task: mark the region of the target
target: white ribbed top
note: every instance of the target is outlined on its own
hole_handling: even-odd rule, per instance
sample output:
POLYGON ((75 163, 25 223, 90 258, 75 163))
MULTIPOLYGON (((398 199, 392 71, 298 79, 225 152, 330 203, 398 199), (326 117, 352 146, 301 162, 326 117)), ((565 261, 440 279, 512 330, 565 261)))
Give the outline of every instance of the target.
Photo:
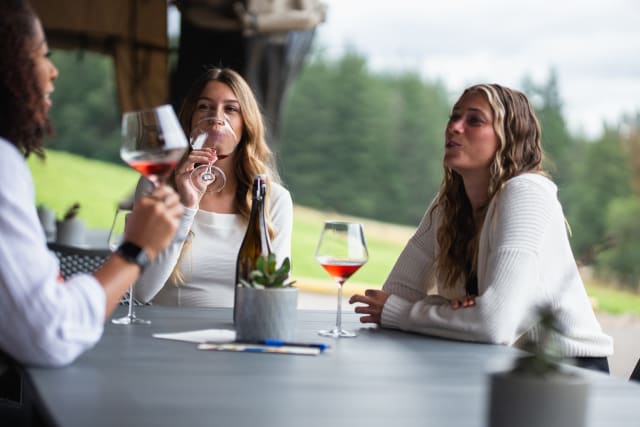
MULTIPOLYGON (((152 299, 155 304, 177 306, 200 307, 232 307, 234 297, 235 267, 238 252, 247 228, 246 222, 237 214, 225 214, 185 208, 185 212, 173 243, 164 251, 147 267, 134 287, 134 296, 140 300, 147 301, 152 299), (190 232, 191 246, 180 261, 180 267, 185 279, 185 284, 176 285, 167 281, 177 262, 183 246, 181 242, 190 232)), ((291 241, 293 218, 293 206, 290 194, 283 186, 272 183, 269 201, 269 215, 276 235, 271 243, 279 264, 286 257, 291 257, 291 241)))
POLYGON ((478 295, 475 307, 454 310, 448 302, 449 298, 464 296, 465 292, 462 283, 454 289, 443 289, 434 278, 433 263, 438 249, 436 235, 440 212, 434 210, 433 225, 427 213, 400 256, 382 289, 392 294, 384 305, 381 326, 462 340, 512 345, 526 334, 535 339, 536 334, 535 319, 537 308, 546 305, 551 306, 558 314, 563 333, 555 337, 560 350, 567 357, 601 357, 613 354, 613 340, 603 333, 592 309, 569 244, 563 211, 557 197, 557 188, 549 179, 537 174, 523 174, 508 181, 503 189, 490 203, 480 237, 478 260, 478 295), (441 296, 426 296, 435 292, 441 296))

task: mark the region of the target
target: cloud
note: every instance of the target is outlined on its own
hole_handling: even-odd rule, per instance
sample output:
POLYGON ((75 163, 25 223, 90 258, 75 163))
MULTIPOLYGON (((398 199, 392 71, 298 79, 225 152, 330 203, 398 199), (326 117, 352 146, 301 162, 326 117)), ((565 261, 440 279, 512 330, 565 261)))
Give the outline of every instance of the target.
POLYGON ((544 82, 552 68, 558 73, 561 95, 565 105, 565 112, 571 128, 595 136, 601 131, 603 119, 613 123, 623 114, 640 110, 640 3, 636 0, 611 0, 604 4, 599 0, 542 0, 527 3, 499 0, 472 1, 466 0, 437 1, 395 0, 391 2, 379 0, 325 0, 329 7, 328 20, 319 28, 317 41, 329 54, 340 55, 348 45, 365 55, 375 70, 419 70, 426 78, 442 80, 452 92, 459 93, 466 85, 480 81, 491 81, 517 87, 526 75, 540 83, 544 82))

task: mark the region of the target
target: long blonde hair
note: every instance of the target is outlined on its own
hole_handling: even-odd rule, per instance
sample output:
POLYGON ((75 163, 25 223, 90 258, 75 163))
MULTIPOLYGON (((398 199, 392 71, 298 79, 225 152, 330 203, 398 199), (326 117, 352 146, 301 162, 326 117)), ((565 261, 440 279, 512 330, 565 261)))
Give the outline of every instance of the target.
MULTIPOLYGON (((434 209, 439 209, 441 221, 437 231, 437 239, 440 250, 436 263, 436 275, 445 287, 452 288, 461 278, 467 280, 477 272, 477 261, 479 236, 487 206, 504 186, 509 179, 526 172, 544 173, 542 167, 543 153, 541 143, 541 128, 533 108, 525 95, 518 91, 495 84, 479 84, 467 88, 460 97, 473 93, 482 93, 486 98, 494 114, 493 127, 498 139, 498 147, 490 167, 490 177, 487 203, 481 210, 478 222, 474 221, 473 209, 465 191, 462 178, 457 172, 445 166, 444 175, 434 209)), ((429 216, 433 219, 433 209, 429 216)))
MULTIPOLYGON (((180 122, 187 136, 191 133, 191 122, 199 98, 206 85, 210 82, 217 81, 226 85, 231 89, 238 99, 243 122, 243 133, 236 149, 235 162, 233 170, 237 183, 235 198, 239 215, 247 222, 250 215, 252 199, 251 191, 254 177, 258 174, 266 174, 268 183, 265 204, 269 204, 271 184, 281 182, 277 170, 273 153, 267 144, 265 137, 265 128, 260 107, 250 87, 240 74, 229 68, 212 67, 204 71, 194 83, 184 100, 179 115, 180 122)), ((184 278, 178 266, 186 251, 190 249, 190 243, 188 239, 184 245, 180 256, 169 281, 175 284, 184 283, 184 278)), ((266 209, 267 224, 271 238, 274 238, 274 231, 266 209)), ((172 180, 175 188, 175 179, 172 180)))

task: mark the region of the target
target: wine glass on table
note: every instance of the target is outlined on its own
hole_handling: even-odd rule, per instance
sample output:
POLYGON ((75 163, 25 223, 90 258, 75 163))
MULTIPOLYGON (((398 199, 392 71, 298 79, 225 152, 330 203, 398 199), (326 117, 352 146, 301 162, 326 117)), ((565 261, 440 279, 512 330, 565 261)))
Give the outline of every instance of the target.
MULTIPOLYGON (((118 247, 124 240, 124 235, 127 218, 131 211, 132 210, 119 206, 116 211, 108 238, 108 245, 111 251, 115 252, 118 247)), ((149 324, 152 322, 137 317, 135 313, 133 295, 133 286, 131 286, 123 300, 126 300, 128 304, 128 314, 122 317, 112 319, 112 323, 117 324, 149 324)))
MULTIPOLYGON (((130 166, 146 177, 156 186, 165 182, 171 172, 188 148, 188 142, 175 113, 170 104, 149 109, 124 113, 122 121, 122 143, 120 151, 121 158, 130 166)), ((110 246, 114 251, 122 241, 124 234, 126 220, 129 210, 119 208, 116 212, 109 239, 110 246)), ((133 309, 133 284, 129 290, 129 310, 127 316, 120 318, 112 319, 112 323, 119 324, 150 324, 150 321, 137 318, 133 309)))
MULTIPOLYGON (((199 150, 205 147, 213 148, 216 151, 217 159, 222 160, 228 157, 232 153, 223 151, 227 147, 235 147, 239 141, 237 136, 230 124, 228 117, 222 117, 208 116, 199 120, 191 133, 190 144, 194 150, 199 150)), ((192 171, 190 176, 192 184, 201 192, 221 192, 226 183, 226 176, 222 169, 210 162, 198 166, 192 171)))
POLYGON ((333 337, 356 337, 355 333, 342 329, 341 318, 342 288, 346 280, 368 261, 368 253, 362 225, 358 223, 346 222, 325 222, 315 255, 316 259, 320 264, 338 284, 338 295, 336 325, 332 330, 320 330, 319 335, 333 337))

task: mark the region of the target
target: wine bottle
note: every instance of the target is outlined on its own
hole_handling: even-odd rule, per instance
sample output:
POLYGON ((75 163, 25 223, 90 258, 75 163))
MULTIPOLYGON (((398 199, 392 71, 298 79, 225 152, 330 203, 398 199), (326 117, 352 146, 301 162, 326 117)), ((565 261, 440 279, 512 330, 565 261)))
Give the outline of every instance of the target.
POLYGON ((246 232, 238 253, 236 264, 236 275, 234 293, 234 302, 233 319, 235 323, 237 308, 237 287, 241 279, 250 282, 250 273, 256 269, 256 263, 259 257, 266 257, 272 252, 270 239, 267 227, 265 216, 266 175, 262 174, 258 174, 254 179, 252 193, 252 206, 249 220, 246 232))

